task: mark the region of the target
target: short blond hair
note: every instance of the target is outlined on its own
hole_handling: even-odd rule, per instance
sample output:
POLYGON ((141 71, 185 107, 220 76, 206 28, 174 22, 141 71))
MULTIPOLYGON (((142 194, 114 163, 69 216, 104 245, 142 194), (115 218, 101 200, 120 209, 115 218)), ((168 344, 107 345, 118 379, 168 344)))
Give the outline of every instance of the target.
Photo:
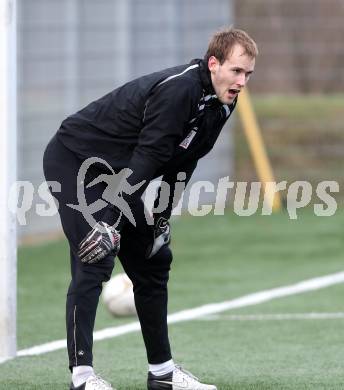
POLYGON ((213 35, 209 43, 207 51, 204 58, 207 63, 211 56, 215 56, 219 61, 221 65, 231 53, 235 45, 238 44, 242 46, 245 54, 252 58, 256 58, 258 54, 258 49, 256 43, 245 31, 238 29, 231 28, 225 28, 220 30, 213 35))

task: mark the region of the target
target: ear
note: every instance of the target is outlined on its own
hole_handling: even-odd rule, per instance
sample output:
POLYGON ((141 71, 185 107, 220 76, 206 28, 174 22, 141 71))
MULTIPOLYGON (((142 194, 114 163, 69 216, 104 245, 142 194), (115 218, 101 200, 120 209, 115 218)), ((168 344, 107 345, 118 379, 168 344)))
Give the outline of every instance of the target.
POLYGON ((208 70, 209 68, 210 72, 214 72, 217 68, 219 66, 219 62, 215 56, 211 56, 208 61, 208 70))

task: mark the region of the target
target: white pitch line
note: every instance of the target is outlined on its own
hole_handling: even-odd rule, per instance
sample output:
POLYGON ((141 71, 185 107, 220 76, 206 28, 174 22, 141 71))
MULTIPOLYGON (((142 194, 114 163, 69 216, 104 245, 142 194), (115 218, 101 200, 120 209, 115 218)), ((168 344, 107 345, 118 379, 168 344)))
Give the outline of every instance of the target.
POLYGON ((284 320, 282 321, 291 320, 313 320, 344 319, 344 312, 325 313, 325 312, 320 313, 314 312, 308 313, 293 313, 271 314, 253 314, 231 315, 216 315, 216 314, 203 317, 198 320, 207 321, 216 321, 220 320, 237 321, 273 321, 284 320))
MULTIPOLYGON (((337 273, 310 279, 291 285, 262 291, 246 295, 232 300, 204 305, 191 309, 183 310, 168 316, 168 322, 169 324, 187 321, 202 317, 207 315, 219 313, 225 311, 247 306, 255 305, 278 298, 316 290, 344 282, 344 272, 337 273)), ((94 332, 94 341, 103 340, 138 331, 141 329, 138 321, 121 326, 108 328, 94 332)), ((38 355, 66 348, 66 340, 58 340, 18 351, 17 356, 27 356, 38 355)))

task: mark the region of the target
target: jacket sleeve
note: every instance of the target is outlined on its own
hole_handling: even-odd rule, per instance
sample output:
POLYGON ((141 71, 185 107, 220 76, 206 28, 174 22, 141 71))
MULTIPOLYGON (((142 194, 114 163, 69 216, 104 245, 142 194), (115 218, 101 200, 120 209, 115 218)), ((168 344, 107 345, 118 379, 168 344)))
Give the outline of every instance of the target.
MULTIPOLYGON (((158 170, 171 158, 176 147, 182 136, 184 128, 191 116, 193 107, 198 103, 197 96, 192 85, 181 78, 176 78, 157 85, 153 90, 148 99, 144 110, 143 121, 143 126, 139 136, 138 141, 128 165, 129 171, 132 172, 127 181, 132 187, 144 181, 144 183, 139 189, 132 194, 123 193, 122 196, 129 205, 139 199, 142 195, 149 183, 155 176, 158 170)), ((105 213, 103 219, 106 222, 111 223, 119 214, 115 207, 110 207, 105 213)), ((120 229, 125 221, 123 220, 119 225, 120 229)))
MULTIPOLYGON (((181 197, 183 192, 176 189, 176 185, 178 182, 178 172, 185 172, 185 179, 183 180, 185 188, 189 181, 197 165, 197 160, 194 160, 185 165, 185 166, 177 171, 167 173, 162 177, 162 181, 168 184, 170 188, 169 197, 166 208, 160 212, 154 214, 168 219, 170 218, 173 210, 177 205, 181 197)), ((156 200, 155 198, 154 208, 156 209, 160 203, 165 204, 161 198, 161 186, 158 190, 156 200)))
POLYGON ((175 149, 182 136, 184 128, 191 116, 193 104, 195 99, 192 86, 187 84, 183 79, 177 78, 174 80, 170 80, 156 87, 151 95, 147 100, 143 118, 143 127, 139 136, 138 143, 133 152, 128 168, 134 172, 130 177, 130 184, 134 185, 142 180, 146 180, 147 184, 151 181, 158 169, 162 167, 164 163, 170 160, 175 149))

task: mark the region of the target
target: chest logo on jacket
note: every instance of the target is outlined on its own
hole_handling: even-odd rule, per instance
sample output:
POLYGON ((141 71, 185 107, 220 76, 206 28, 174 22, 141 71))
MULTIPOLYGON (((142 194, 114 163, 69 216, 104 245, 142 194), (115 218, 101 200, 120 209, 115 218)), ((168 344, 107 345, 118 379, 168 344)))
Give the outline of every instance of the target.
POLYGON ((197 133, 198 128, 197 127, 193 127, 193 128, 186 137, 179 145, 181 147, 185 149, 187 149, 195 136, 197 133))

